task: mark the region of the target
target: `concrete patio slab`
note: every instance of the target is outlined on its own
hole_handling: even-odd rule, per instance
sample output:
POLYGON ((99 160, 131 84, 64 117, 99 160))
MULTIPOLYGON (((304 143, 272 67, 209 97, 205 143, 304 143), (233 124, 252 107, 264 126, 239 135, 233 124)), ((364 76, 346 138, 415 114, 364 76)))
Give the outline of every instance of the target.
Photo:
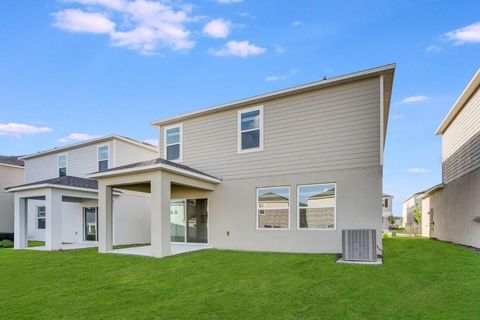
MULTIPOLYGON (((152 256, 151 250, 151 246, 140 246, 136 247, 132 247, 112 250, 107 253, 120 254, 133 255, 148 256, 152 256)), ((189 252, 197 251, 209 248, 209 245, 197 244, 171 244, 171 255, 176 255, 184 253, 189 252)))

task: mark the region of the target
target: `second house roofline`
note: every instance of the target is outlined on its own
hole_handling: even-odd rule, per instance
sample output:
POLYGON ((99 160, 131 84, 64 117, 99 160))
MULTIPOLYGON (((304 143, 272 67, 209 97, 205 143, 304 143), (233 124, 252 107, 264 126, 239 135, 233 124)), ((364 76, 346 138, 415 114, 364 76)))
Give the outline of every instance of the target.
POLYGON ((218 105, 208 108, 160 120, 155 121, 151 123, 154 126, 161 126, 178 122, 191 118, 199 116, 250 105, 256 103, 260 103, 269 99, 278 98, 329 86, 367 78, 387 73, 393 73, 396 67, 395 63, 368 69, 339 76, 313 82, 267 93, 218 105))
POLYGON ((66 151, 72 149, 73 149, 87 145, 94 144, 113 139, 116 139, 124 141, 152 151, 158 151, 157 147, 131 138, 114 134, 103 136, 96 138, 71 144, 61 147, 57 147, 50 149, 23 156, 18 159, 25 160, 58 152, 66 151))

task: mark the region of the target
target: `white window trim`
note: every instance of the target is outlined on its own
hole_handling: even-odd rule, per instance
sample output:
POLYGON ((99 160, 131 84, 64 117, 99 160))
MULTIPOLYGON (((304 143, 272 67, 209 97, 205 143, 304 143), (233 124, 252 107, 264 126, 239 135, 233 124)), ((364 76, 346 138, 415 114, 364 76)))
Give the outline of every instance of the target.
POLYGON ((178 162, 182 162, 183 160, 183 125, 181 122, 180 124, 170 125, 172 126, 167 126, 163 128, 163 149, 164 159, 168 160, 167 159, 167 147, 171 145, 175 145, 178 143, 167 145, 167 130, 177 128, 179 128, 179 142, 178 144, 180 145, 179 152, 179 158, 174 160, 169 160, 167 161, 178 162))
MULTIPOLYGON (((263 122, 264 119, 263 114, 263 105, 245 109, 238 110, 237 115, 237 153, 243 153, 254 152, 263 150, 263 136, 264 132, 263 127, 264 127, 263 122), (259 112, 260 121, 259 126, 260 134, 259 143, 259 147, 256 148, 242 149, 242 141, 241 136, 242 132, 241 127, 241 114, 252 111, 256 111, 258 110, 259 112)), ((250 129, 244 131, 246 132, 254 130, 259 130, 257 129, 250 129)))
MULTIPOLYGON (((302 231, 335 231, 337 228, 337 217, 336 213, 337 201, 337 193, 338 195, 337 183, 331 182, 324 182, 326 183, 321 183, 307 184, 297 185, 297 201, 296 208, 297 230, 302 231), (335 193, 334 216, 334 228, 301 228, 300 225, 300 187, 311 186, 321 186, 324 185, 334 185, 335 189, 335 193)), ((314 208, 326 208, 324 207, 311 207, 314 208)))
POLYGON ((35 208, 35 213, 36 229, 38 230, 46 230, 46 206, 44 205, 36 205, 35 208), (39 210, 37 210, 41 207, 43 207, 45 211, 45 217, 41 218, 38 217, 39 210), (39 228, 39 224, 38 223, 39 219, 42 219, 45 220, 45 228, 41 229, 39 228))
POLYGON ((258 231, 286 231, 290 230, 290 224, 291 202, 291 193, 290 186, 286 185, 287 186, 277 186, 257 187, 255 193, 256 212, 255 216, 256 220, 255 223, 257 232, 258 231), (286 228, 263 228, 259 227, 259 204, 258 200, 259 190, 264 189, 285 189, 283 188, 288 188, 288 195, 289 199, 288 210, 288 227, 286 228))
POLYGON ((97 159, 96 168, 98 172, 99 170, 99 163, 100 161, 104 161, 106 159, 100 160, 99 157, 99 149, 103 147, 107 147, 107 169, 109 169, 111 168, 110 155, 110 145, 108 144, 97 145, 97 159))
POLYGON ((59 162, 59 160, 61 156, 65 156, 66 160, 65 161, 65 167, 66 175, 68 175, 68 153, 62 153, 57 155, 57 173, 58 177, 60 177, 59 172, 62 167, 60 167, 59 162))

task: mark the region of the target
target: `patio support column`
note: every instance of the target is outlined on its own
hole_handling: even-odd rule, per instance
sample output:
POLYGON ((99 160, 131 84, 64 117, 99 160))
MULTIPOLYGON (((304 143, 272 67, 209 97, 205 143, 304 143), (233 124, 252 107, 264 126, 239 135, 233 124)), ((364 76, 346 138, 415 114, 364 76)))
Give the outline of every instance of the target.
POLYGON ((98 252, 102 253, 106 253, 113 250, 113 208, 112 204, 113 196, 113 190, 111 186, 106 186, 100 179, 98 187, 98 222, 99 226, 97 226, 99 243, 98 252))
POLYGON ((49 189, 45 196, 45 215, 46 219, 45 236, 45 245, 47 250, 58 250, 62 249, 62 195, 60 190, 55 189, 51 188, 53 189, 49 189))
POLYGON ((151 178, 151 252, 153 257, 163 257, 171 255, 170 240, 170 195, 171 181, 160 170, 151 178))
POLYGON ((25 198, 21 198, 16 192, 14 195, 14 249, 22 249, 27 248, 27 199, 25 198))

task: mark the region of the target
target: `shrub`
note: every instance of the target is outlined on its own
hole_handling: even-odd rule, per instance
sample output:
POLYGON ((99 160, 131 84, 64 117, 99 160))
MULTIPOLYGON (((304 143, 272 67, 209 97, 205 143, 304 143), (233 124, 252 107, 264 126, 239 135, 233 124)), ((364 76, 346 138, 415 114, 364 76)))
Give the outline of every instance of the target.
POLYGON ((2 240, 4 241, 0 241, 0 248, 13 248, 14 245, 12 241, 8 240, 2 240))

